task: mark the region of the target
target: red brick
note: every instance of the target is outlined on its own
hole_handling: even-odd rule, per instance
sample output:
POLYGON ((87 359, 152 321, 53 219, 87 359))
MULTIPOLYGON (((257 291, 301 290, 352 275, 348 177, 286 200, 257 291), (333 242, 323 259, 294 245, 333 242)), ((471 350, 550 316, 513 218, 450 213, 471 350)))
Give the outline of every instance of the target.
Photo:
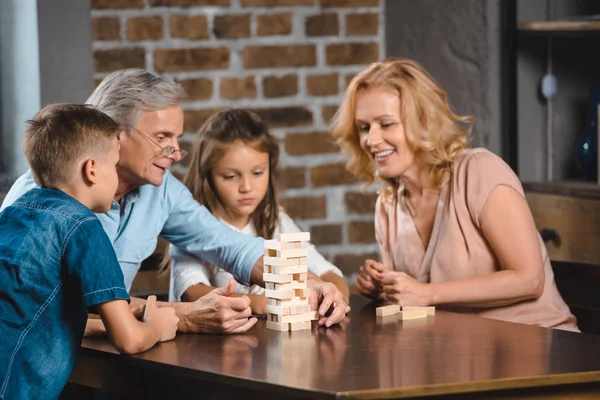
POLYGON ((235 77, 229 78, 221 78, 220 87, 220 95, 222 99, 231 99, 252 98, 256 97, 257 91, 255 80, 253 76, 248 76, 239 78, 235 77))
POLYGON ((223 7, 230 7, 230 0, 148 0, 149 5, 153 7, 161 6, 178 7, 204 7, 208 6, 223 7))
POLYGON ((347 192, 349 193, 345 193, 345 201, 347 213, 354 214, 373 214, 375 210, 375 206, 378 195, 374 193, 347 192))
POLYGON ((196 133, 198 130, 209 117, 215 113, 222 110, 222 108, 216 108, 214 109, 186 110, 184 110, 184 131, 196 133))
POLYGON ((376 253, 348 253, 346 254, 339 254, 334 257, 333 264, 335 265, 347 276, 351 275, 358 272, 359 267, 363 265, 366 259, 371 259, 379 262, 380 256, 376 253))
POLYGON ((143 0, 92 0, 91 5, 92 9, 136 9, 143 8, 143 0))
POLYGON ((288 167, 284 168, 279 168, 278 175, 278 184, 280 189, 284 189, 301 188, 306 186, 306 171, 304 167, 288 167))
POLYGON ((286 75, 282 76, 270 76, 263 78, 263 95, 268 98, 283 97, 296 95, 298 92, 298 79, 297 75, 286 75))
POLYGON ((344 164, 330 164, 314 167, 311 170, 311 181, 314 187, 331 186, 349 184, 357 183, 358 179, 351 173, 347 171, 344 164))
POLYGON ((371 63, 377 61, 379 58, 379 47, 378 43, 346 43, 342 44, 331 44, 326 46, 326 55, 327 65, 331 65, 335 66, 342 65, 358 65, 371 63))
POLYGON ((319 196, 317 197, 305 197, 283 198, 281 200, 281 205, 292 219, 317 219, 326 217, 326 196, 319 196))
POLYGON ((366 13, 362 14, 346 14, 346 36, 358 36, 377 35, 379 26, 379 15, 375 13, 366 13))
POLYGON ((145 68, 145 50, 142 48, 126 48, 122 49, 100 50, 94 51, 94 72, 112 72, 119 69, 130 68, 145 68))
POLYGON ((288 12, 287 13, 265 14, 261 15, 257 15, 257 35, 260 36, 285 35, 289 35, 292 31, 292 13, 288 12))
POLYGON ((317 225, 310 228, 311 239, 311 243, 317 245, 323 245, 342 244, 342 225, 338 224, 332 224, 328 225, 317 225))
POLYGON ((261 108, 253 110, 260 116, 263 121, 267 123, 270 128, 294 127, 301 126, 312 125, 313 121, 313 116, 311 111, 304 107, 298 106, 289 106, 291 107, 271 108, 261 108))
POLYGON ((307 36, 337 36, 339 33, 339 21, 337 13, 328 13, 307 17, 305 25, 305 31, 307 36))
POLYGON ((92 25, 93 39, 96 41, 116 41, 120 40, 120 23, 119 18, 113 17, 99 17, 92 19, 92 25))
POLYGON ((152 41, 161 40, 163 37, 163 18, 158 16, 156 17, 149 17, 129 18, 126 23, 127 35, 127 40, 132 41, 152 41))
POLYGON ((227 69, 229 66, 229 61, 230 55, 228 47, 218 47, 216 48, 195 48, 183 49, 155 50, 154 55, 154 69, 158 72, 192 71, 195 70, 204 70, 227 69))
POLYGON ((211 98, 213 93, 213 81, 208 78, 198 78, 196 79, 179 80, 178 82, 184 89, 187 95, 186 101, 197 101, 206 100, 211 98))
POLYGON ((244 68, 267 68, 290 67, 305 67, 316 66, 316 47, 313 43, 306 45, 284 45, 262 46, 247 46, 243 51, 243 64, 244 68))
POLYGON ((321 0, 321 6, 325 8, 332 7, 379 7, 379 0, 321 0))
POLYGON ((228 39, 245 38, 250 36, 250 14, 243 15, 222 15, 214 17, 213 26, 213 32, 217 38, 221 39, 230 38, 228 39))
POLYGON ((174 38, 183 38, 192 40, 203 39, 207 39, 210 37, 208 29, 208 23, 206 15, 171 15, 169 20, 170 32, 170 36, 174 38))
POLYGON ((274 7, 293 6, 306 5, 308 6, 315 5, 315 0, 241 0, 242 7, 274 7))
POLYGON ((373 221, 354 221, 349 223, 348 228, 348 233, 349 243, 355 244, 356 243, 372 243, 376 242, 375 238, 374 223, 373 221))
POLYGON ((287 154, 292 155, 307 155, 312 154, 335 153, 341 151, 332 136, 327 132, 311 132, 309 133, 299 133, 286 135, 285 140, 285 149, 287 154))
POLYGON ((307 90, 309 95, 314 96, 325 96, 338 94, 339 90, 338 86, 338 74, 332 73, 333 74, 315 75, 307 76, 306 80, 306 84, 307 90))
POLYGON ((337 111, 339 107, 340 106, 328 105, 324 105, 326 106, 322 106, 322 110, 321 115, 322 113, 322 119, 325 124, 330 124, 331 120, 337 111))

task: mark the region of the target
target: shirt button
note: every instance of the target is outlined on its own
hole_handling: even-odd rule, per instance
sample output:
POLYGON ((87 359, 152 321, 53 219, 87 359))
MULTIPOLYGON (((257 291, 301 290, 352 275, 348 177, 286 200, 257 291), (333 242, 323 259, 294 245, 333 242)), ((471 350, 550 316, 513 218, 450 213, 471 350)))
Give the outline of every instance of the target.
POLYGON ((142 254, 137 254, 137 259, 141 259, 142 258, 142 254))

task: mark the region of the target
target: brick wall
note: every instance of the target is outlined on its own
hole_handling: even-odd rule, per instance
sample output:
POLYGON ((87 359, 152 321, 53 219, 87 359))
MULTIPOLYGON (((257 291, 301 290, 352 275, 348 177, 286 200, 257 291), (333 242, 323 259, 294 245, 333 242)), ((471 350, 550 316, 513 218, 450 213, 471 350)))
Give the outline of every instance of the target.
MULTIPOLYGON (((348 81, 367 64, 383 57, 383 7, 379 0, 92 0, 95 78, 99 80, 115 69, 130 67, 145 68, 176 79, 184 86, 190 97, 184 105, 186 133, 182 145, 188 147, 193 140, 193 133, 211 113, 226 106, 251 107, 265 119, 281 142, 281 181, 283 205, 303 229, 311 231, 313 244, 350 277, 365 257, 376 257, 373 228, 374 193, 360 194, 361 185, 344 168, 344 160, 327 131, 327 123, 337 108, 348 81)), ((175 172, 181 174, 186 166, 184 162, 175 172)))

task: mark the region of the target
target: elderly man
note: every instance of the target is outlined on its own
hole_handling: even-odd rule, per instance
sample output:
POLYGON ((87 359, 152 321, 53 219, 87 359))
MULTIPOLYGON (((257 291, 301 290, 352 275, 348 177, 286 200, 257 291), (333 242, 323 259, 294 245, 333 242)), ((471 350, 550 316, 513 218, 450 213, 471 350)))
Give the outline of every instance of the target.
MULTIPOLYGON (((112 242, 123 272, 128 291, 143 260, 153 253, 158 236, 233 274, 240 282, 264 285, 262 280, 264 243, 262 239, 235 232, 215 219, 207 209, 196 202, 187 188, 170 174, 169 168, 186 156, 177 143, 183 132, 183 113, 181 105, 185 95, 180 85, 144 70, 133 69, 114 72, 104 79, 87 101, 116 120, 124 128, 120 138, 120 160, 118 166, 119 185, 110 210, 98 217, 112 242)), ((250 300, 246 297, 229 297, 235 285, 232 280, 228 287, 217 289, 192 303, 167 303, 175 308, 180 317, 179 330, 183 332, 238 333, 246 331, 256 323, 256 318, 250 318, 250 300)), ((341 293, 332 285, 313 277, 309 283, 312 304, 319 304, 320 319, 318 324, 329 326, 340 321, 349 309, 341 293)), ((21 195, 36 185, 29 170, 17 180, 7 195, 0 210, 11 204, 21 195)), ((101 330, 100 321, 89 320, 89 330, 101 330)), ((143 305, 143 300, 132 298, 132 307, 143 305)))

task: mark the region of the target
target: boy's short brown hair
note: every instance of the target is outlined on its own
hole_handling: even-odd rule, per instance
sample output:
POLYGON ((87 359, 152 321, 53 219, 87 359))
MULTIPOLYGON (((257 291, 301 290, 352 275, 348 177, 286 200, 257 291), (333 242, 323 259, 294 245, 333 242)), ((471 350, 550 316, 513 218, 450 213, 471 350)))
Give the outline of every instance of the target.
POLYGON ((112 118, 89 105, 60 103, 46 106, 35 115, 33 119, 27 121, 28 127, 25 132, 24 139, 24 151, 32 171, 33 178, 40 187, 55 188, 59 185, 69 182, 74 171, 75 163, 82 157, 95 151, 101 151, 108 150, 108 140, 118 135, 120 127, 112 118))

